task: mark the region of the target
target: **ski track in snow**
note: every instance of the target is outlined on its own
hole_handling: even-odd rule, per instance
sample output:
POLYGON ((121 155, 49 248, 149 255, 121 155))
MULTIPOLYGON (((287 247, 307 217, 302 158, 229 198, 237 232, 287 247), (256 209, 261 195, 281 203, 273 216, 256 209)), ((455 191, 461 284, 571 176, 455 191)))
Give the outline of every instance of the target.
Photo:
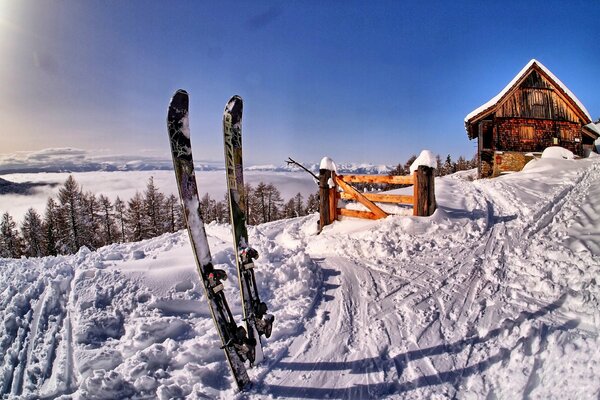
MULTIPOLYGON (((185 231, 138 243, 112 245, 93 253, 84 248, 74 256, 26 260, 0 260, 0 315, 4 321, 0 338, 0 390, 4 398, 149 399, 189 398, 400 399, 441 398, 598 398, 600 389, 596 374, 599 363, 600 291, 597 284, 600 249, 600 163, 569 161, 548 173, 543 161, 522 173, 472 183, 453 175, 436 181, 439 209, 431 218, 391 217, 378 222, 349 220, 337 222, 316 236, 316 215, 250 227, 249 240, 262 256, 255 263, 261 295, 276 316, 272 338, 264 340, 265 362, 248 371, 255 384, 249 393, 236 393, 208 312, 185 231)), ((206 226, 215 266, 227 270, 226 294, 235 316, 241 315, 229 226, 210 224, 206 226)))

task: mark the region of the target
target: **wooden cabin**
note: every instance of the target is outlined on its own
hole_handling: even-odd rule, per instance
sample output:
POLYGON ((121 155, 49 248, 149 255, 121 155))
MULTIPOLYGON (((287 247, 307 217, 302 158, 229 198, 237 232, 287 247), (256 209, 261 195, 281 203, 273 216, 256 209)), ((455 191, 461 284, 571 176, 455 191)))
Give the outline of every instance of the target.
POLYGON ((559 146, 569 149, 576 155, 585 156, 594 149, 594 141, 599 135, 592 130, 582 128, 592 122, 590 115, 583 105, 566 86, 538 61, 533 59, 521 71, 501 92, 488 102, 470 113, 465 119, 465 126, 469 139, 478 139, 479 177, 497 176, 505 171, 518 171, 537 153, 550 146, 559 146))

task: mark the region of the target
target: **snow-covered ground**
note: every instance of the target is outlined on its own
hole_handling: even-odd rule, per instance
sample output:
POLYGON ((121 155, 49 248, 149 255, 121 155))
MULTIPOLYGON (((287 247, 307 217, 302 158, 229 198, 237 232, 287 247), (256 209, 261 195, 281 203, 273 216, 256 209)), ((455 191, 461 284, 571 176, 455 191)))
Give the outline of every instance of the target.
MULTIPOLYGON (((344 220, 335 223, 316 236, 317 215, 251 227, 249 240, 262 256, 256 262, 261 294, 276 317, 272 338, 265 341, 265 363, 248 371, 255 383, 249 394, 236 393, 197 278, 187 235, 184 231, 139 243, 112 245, 91 253, 83 249, 75 256, 38 259, 0 260, 0 392, 11 398, 163 398, 251 398, 350 399, 407 398, 512 399, 516 398, 597 399, 600 394, 600 338, 600 289, 597 281, 600 271, 600 160, 535 160, 522 172, 491 180, 470 181, 462 174, 436 179, 436 192, 439 208, 432 217, 391 216, 381 221, 344 220)), ((237 318, 241 317, 229 226, 210 224, 207 229, 215 264, 229 272, 226 292, 237 318)))

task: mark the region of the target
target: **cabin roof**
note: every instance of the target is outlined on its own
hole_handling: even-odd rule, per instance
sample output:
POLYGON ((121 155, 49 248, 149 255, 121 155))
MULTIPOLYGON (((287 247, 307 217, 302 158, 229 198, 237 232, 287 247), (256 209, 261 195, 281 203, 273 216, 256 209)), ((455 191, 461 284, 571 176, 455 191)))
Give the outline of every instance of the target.
POLYGON ((481 106, 469 113, 465 118, 465 127, 466 127, 475 120, 486 115, 500 103, 502 99, 515 89, 529 74, 533 69, 537 68, 548 79, 563 92, 564 96, 570 100, 588 119, 588 121, 593 121, 588 111, 572 92, 551 72, 540 62, 532 58, 503 90, 490 100, 481 106))
POLYGON ((595 122, 597 123, 590 123, 584 126, 584 128, 590 132, 591 132, 596 135, 596 139, 598 137, 600 137, 600 122, 595 122))

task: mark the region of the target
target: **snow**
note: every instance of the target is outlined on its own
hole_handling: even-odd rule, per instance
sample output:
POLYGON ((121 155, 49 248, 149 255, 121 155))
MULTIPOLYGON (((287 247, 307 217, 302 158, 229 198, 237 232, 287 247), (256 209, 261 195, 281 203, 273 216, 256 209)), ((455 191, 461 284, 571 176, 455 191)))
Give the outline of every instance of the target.
POLYGON ((326 156, 327 157, 323 157, 320 163, 320 169, 331 170, 329 171, 337 172, 337 168, 335 162, 330 158, 326 156))
POLYGON ((426 166, 432 168, 436 168, 437 164, 436 160, 436 156, 429 150, 423 150, 420 154, 410 166, 410 174, 414 173, 418 168, 420 166, 426 166))
POLYGON ((541 158, 552 159, 564 159, 571 160, 575 158, 574 154, 570 150, 563 148, 559 146, 553 146, 545 149, 542 153, 541 158))
POLYGON ((587 128, 593 131, 598 135, 600 136, 600 122, 595 123, 593 122, 586 125, 584 126, 587 128))
POLYGON ((535 59, 531 59, 502 91, 486 103, 474 110, 465 117, 464 121, 466 123, 472 118, 496 104, 505 94, 509 92, 512 88, 534 64, 535 64, 557 84, 577 105, 584 113, 590 121, 592 120, 591 116, 587 110, 578 98, 548 69, 540 62, 535 59))
MULTIPOLYGON (((464 173, 435 179, 438 208, 432 217, 393 216, 377 221, 350 219, 333 223, 317 235, 317 215, 269 223, 249 228, 249 243, 261 253, 255 262, 260 294, 276 317, 272 337, 264 341, 265 361, 248 371, 255 386, 246 394, 237 393, 208 310, 185 230, 142 242, 110 245, 93 252, 83 248, 76 255, 30 259, 0 259, 0 392, 8 399, 61 398, 65 399, 138 398, 302 399, 545 398, 597 399, 600 394, 600 336, 600 287, 597 282, 600 270, 600 162, 597 158, 577 160, 540 158, 517 173, 493 179, 471 181, 464 173)), ((238 323, 242 313, 229 226, 212 223, 205 226, 215 267, 226 270, 225 292, 238 323)))

